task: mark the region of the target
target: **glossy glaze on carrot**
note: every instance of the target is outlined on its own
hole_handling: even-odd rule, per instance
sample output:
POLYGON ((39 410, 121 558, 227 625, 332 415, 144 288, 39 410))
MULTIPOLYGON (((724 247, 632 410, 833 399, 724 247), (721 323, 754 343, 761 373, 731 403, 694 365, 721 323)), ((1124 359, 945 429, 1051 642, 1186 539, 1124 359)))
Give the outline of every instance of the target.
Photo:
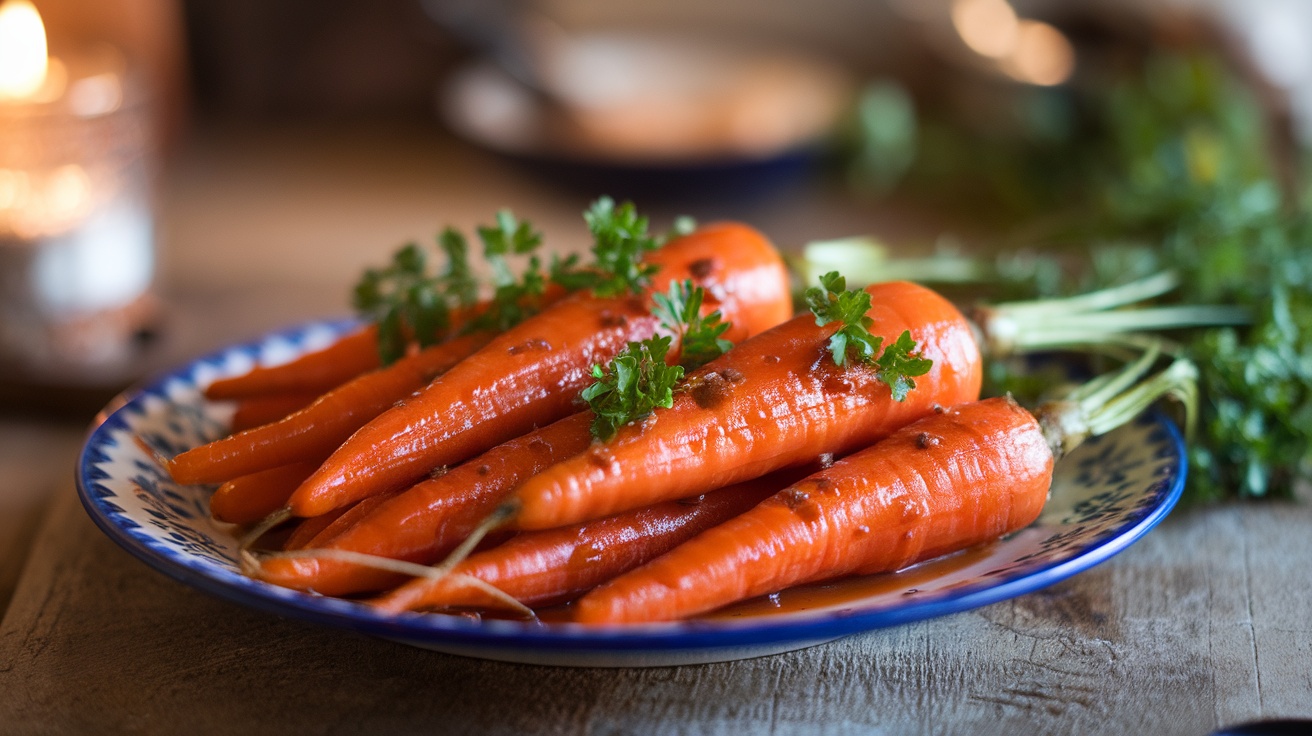
POLYGON ((817 326, 811 314, 800 316, 745 342, 690 375, 687 389, 676 395, 673 408, 658 410, 640 425, 625 426, 613 440, 543 472, 520 487, 510 500, 518 509, 513 524, 518 529, 542 529, 608 516, 623 510, 695 494, 814 460, 823 454, 840 455, 868 445, 941 406, 978 399, 981 381, 981 357, 969 324, 953 305, 929 289, 903 281, 867 286, 872 298, 870 331, 890 342, 908 329, 923 356, 934 361, 929 373, 916 379, 917 387, 901 402, 895 401, 872 367, 863 365, 835 366, 825 344, 838 325, 817 326))
MULTIPOLYGON (((351 525, 334 534, 324 534, 306 546, 363 553, 425 564, 436 562, 461 542, 520 483, 542 469, 583 451, 590 443, 591 412, 582 412, 507 442, 373 506, 367 515, 353 515, 351 525)), ((274 556, 262 561, 255 575, 265 581, 292 588, 337 595, 379 589, 399 580, 394 574, 336 560, 309 558, 281 558, 274 556)), ((377 497, 372 497, 357 504, 356 509, 377 497)))
POLYGON ((323 393, 361 374, 378 368, 380 364, 377 342, 377 330, 372 326, 367 326, 346 335, 321 350, 305 354, 287 363, 274 366, 258 366, 244 374, 214 381, 204 391, 206 398, 213 400, 241 399, 253 396, 282 393, 323 393))
POLYGON ((170 461, 169 470, 175 480, 183 484, 213 483, 296 462, 320 462, 356 430, 471 354, 491 339, 490 333, 480 332, 459 337, 404 358, 389 366, 364 374, 327 393, 303 409, 273 423, 249 429, 181 453, 170 461))
POLYGON ((314 402, 322 394, 300 393, 275 393, 238 399, 229 427, 231 434, 274 422, 282 419, 314 402))
POLYGON ((575 610, 577 620, 588 623, 616 623, 680 619, 794 585, 847 574, 890 571, 991 540, 1029 525, 1042 510, 1052 478, 1053 455, 1036 419, 1008 397, 975 402, 921 419, 878 443, 788 487, 746 513, 708 531, 649 564, 620 577, 578 600, 575 610))
POLYGON ((705 310, 718 309, 733 326, 725 338, 736 341, 786 320, 792 310, 787 277, 780 256, 763 236, 745 225, 726 223, 705 227, 668 243, 645 259, 661 267, 644 296, 604 299, 577 293, 501 335, 419 393, 360 429, 293 495, 290 505, 295 516, 313 516, 379 492, 412 484, 434 468, 458 463, 495 445, 580 410, 578 393, 592 382, 590 367, 607 362, 629 342, 646 339, 658 330, 657 319, 651 315, 649 293, 666 291, 670 282, 689 279, 706 289, 705 310))
MULTIPOLYGON (((784 480, 769 476, 689 499, 667 502, 587 523, 543 531, 523 533, 494 548, 475 554, 452 569, 452 575, 468 575, 487 582, 526 605, 541 606, 565 602, 596 586, 654 558, 703 531, 748 510, 784 485, 784 480)), ((470 607, 496 608, 501 603, 480 590, 461 583, 457 576, 434 580, 417 578, 372 602, 382 609, 393 611, 470 607)))
POLYGON ((244 524, 256 523, 284 506, 291 494, 317 467, 317 463, 294 463, 240 476, 220 485, 210 499, 210 511, 214 519, 225 523, 244 524))

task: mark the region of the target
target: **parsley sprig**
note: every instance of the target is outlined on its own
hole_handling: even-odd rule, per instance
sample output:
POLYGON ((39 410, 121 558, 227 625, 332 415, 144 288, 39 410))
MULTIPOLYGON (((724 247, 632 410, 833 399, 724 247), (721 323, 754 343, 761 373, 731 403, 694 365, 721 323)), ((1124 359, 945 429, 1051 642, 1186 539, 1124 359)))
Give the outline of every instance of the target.
MULTIPOLYGON (((430 273, 428 256, 417 243, 408 243, 396 252, 386 267, 368 270, 354 289, 352 303, 358 313, 378 325, 379 356, 385 366, 404 356, 412 343, 422 348, 438 343, 450 334, 453 327, 452 311, 471 307, 477 300, 479 285, 471 267, 468 240, 461 232, 449 226, 438 235, 437 243, 446 263, 440 272, 430 273)), ((518 221, 507 209, 497 213, 495 225, 477 228, 485 256, 494 271, 495 292, 488 308, 466 329, 505 329, 536 312, 536 299, 545 291, 546 281, 539 259, 533 255, 521 276, 516 278, 507 256, 530 254, 540 246, 542 237, 528 222, 518 221)))
POLYGON ((452 304, 467 305, 471 301, 464 276, 468 273, 466 256, 463 245, 446 237, 445 232, 439 242, 448 255, 448 265, 444 273, 429 275, 426 254, 416 243, 408 243, 395 253, 389 265, 382 269, 368 269, 353 291, 353 304, 357 312, 378 324, 379 355, 384 365, 403 357, 411 341, 423 346, 435 344, 450 330, 452 304))
POLYGON ((837 272, 829 272, 820 277, 821 287, 812 287, 805 292, 805 302, 815 316, 817 326, 823 326, 833 322, 841 322, 842 326, 829 339, 828 348, 837 366, 849 366, 851 361, 876 366, 878 378, 890 387, 894 399, 901 402, 916 385, 912 377, 926 374, 932 366, 932 361, 921 357, 909 332, 905 331, 881 352, 884 340, 868 331, 874 320, 865 315, 871 306, 870 294, 860 289, 846 290, 846 279, 837 272))
POLYGON ((684 376, 683 366, 668 366, 665 359, 672 341, 670 336, 654 337, 640 342, 632 342, 605 366, 593 365, 592 376, 598 380, 582 392, 582 398, 587 401, 596 416, 591 426, 592 435, 603 441, 611 439, 622 425, 647 417, 657 408, 672 407, 674 387, 684 376))
POLYGON ((487 310, 469 325, 470 330, 485 329, 503 331, 538 312, 538 298, 544 294, 547 283, 540 259, 535 255, 530 255, 527 266, 517 279, 507 256, 531 254, 541 245, 542 235, 526 221, 518 221, 510 210, 502 209, 497 213, 496 224, 492 226, 480 226, 477 231, 484 248, 484 256, 492 267, 495 287, 492 300, 487 310))
POLYGON ((664 326, 679 336, 680 354, 679 364, 686 370, 691 370, 719 357, 733 347, 733 343, 721 337, 732 325, 722 321, 722 314, 717 310, 703 317, 701 309, 704 298, 704 288, 693 285, 689 279, 679 282, 671 282, 668 294, 653 294, 653 312, 664 326))
POLYGON ((628 293, 639 294, 650 282, 650 278, 658 269, 657 265, 641 262, 647 252, 657 249, 662 243, 648 233, 648 218, 638 215, 632 202, 626 202, 617 206, 610 197, 600 197, 583 215, 593 238, 593 263, 585 267, 579 267, 580 257, 576 254, 560 259, 554 259, 550 269, 550 279, 569 289, 590 289, 599 297, 615 297, 628 293))

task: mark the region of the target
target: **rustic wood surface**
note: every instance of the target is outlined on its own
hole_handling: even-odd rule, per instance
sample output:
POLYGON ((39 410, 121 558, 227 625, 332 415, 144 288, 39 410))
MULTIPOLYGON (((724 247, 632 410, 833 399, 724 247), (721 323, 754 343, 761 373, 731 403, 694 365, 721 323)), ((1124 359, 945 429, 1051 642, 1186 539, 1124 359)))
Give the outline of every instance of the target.
POLYGON ((398 732, 503 733, 958 733, 1205 734, 1222 725, 1261 718, 1312 716, 1312 622, 1309 613, 1312 508, 1287 505, 1251 505, 1177 514, 1114 560, 1041 592, 965 613, 853 637, 802 651, 733 663, 669 668, 605 670, 521 666, 455 657, 247 610, 174 582, 127 555, 96 530, 67 488, 57 498, 0 632, 0 720, 4 733, 153 733, 332 734, 398 732))
MULTIPOLYGON (((512 665, 450 656, 255 612, 177 584, 130 557, 95 528, 73 496, 70 468, 88 417, 64 425, 42 417, 0 421, 0 734, 160 733, 331 734, 392 732, 489 733, 957 733, 1206 734, 1219 726, 1266 718, 1312 715, 1312 505, 1252 504, 1178 513, 1114 560, 1047 590, 970 612, 868 634, 776 657, 713 665, 641 670, 562 669, 512 665)), ((466 227, 505 203, 534 218, 551 234, 575 231, 583 197, 544 186, 421 129, 274 132, 250 136, 208 132, 178 160, 163 194, 161 284, 172 306, 164 364, 309 316, 339 313, 343 286, 362 263, 375 261, 402 239, 423 236, 448 219, 466 227)), ((746 217, 785 244, 873 229, 896 239, 900 222, 808 189, 780 204, 728 206, 694 215, 746 217)))

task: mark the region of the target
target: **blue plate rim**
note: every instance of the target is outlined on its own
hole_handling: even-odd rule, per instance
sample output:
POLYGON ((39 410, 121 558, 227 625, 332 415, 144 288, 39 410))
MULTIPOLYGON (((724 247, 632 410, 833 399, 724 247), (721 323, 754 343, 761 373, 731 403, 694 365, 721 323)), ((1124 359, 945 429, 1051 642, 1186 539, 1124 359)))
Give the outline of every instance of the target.
POLYGON ((227 579, 206 571, 209 565, 171 550, 155 549, 115 521, 95 493, 94 464, 101 459, 100 449, 115 430, 128 427, 126 416, 150 395, 166 400, 169 382, 187 380, 201 365, 214 365, 236 352, 255 355, 263 345, 275 339, 293 340, 315 329, 327 328, 339 332, 359 323, 351 320, 309 322, 275 331, 252 341, 217 350, 172 371, 110 403, 93 424, 78 459, 76 485, 80 501, 96 526, 118 545, 150 567, 179 582, 224 599, 265 612, 410 642, 515 649, 592 652, 607 651, 668 651, 718 649, 823 641, 965 611, 1040 590, 1102 563, 1127 548, 1164 519, 1182 496, 1187 470, 1185 442, 1179 428, 1160 411, 1149 412, 1146 420, 1166 432, 1168 448, 1176 455, 1170 475, 1158 482, 1169 485, 1157 504, 1108 532, 1101 540, 1072 557, 1009 577, 978 583, 896 605, 866 609, 792 614, 785 620, 766 617, 748 622, 723 619, 613 627, 590 627, 577 624, 537 624, 497 620, 477 621, 451 616, 382 613, 360 603, 286 590, 237 575, 227 579))

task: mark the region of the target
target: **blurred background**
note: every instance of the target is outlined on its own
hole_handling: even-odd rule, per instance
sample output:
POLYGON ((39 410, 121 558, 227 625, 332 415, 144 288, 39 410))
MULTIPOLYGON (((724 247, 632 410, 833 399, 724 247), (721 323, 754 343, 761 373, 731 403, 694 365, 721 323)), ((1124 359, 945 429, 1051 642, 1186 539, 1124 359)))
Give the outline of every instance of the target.
MULTIPOLYGON (((39 13, 48 43, 38 54, 61 66, 26 89, 21 78, 0 95, 0 399, 7 411, 49 412, 67 404, 77 417, 122 387, 198 352, 304 318, 345 314, 355 275, 408 240, 428 240, 444 224, 470 228, 507 205, 545 231, 549 248, 578 251, 588 245, 579 213, 600 193, 633 200, 662 228, 678 216, 747 219, 792 251, 813 240, 871 233, 898 255, 1025 244, 1040 248, 1079 247, 1098 222, 1134 233, 1189 201, 1195 188, 1231 178, 1270 176, 1288 193, 1297 192, 1302 144, 1312 138, 1312 4, 1294 0, 1023 1, 1019 0, 729 0, 720 3, 571 0, 280 0, 103 0, 7 0, 39 13)), ((24 67, 22 22, 0 30, 0 73, 10 79, 24 67)))

